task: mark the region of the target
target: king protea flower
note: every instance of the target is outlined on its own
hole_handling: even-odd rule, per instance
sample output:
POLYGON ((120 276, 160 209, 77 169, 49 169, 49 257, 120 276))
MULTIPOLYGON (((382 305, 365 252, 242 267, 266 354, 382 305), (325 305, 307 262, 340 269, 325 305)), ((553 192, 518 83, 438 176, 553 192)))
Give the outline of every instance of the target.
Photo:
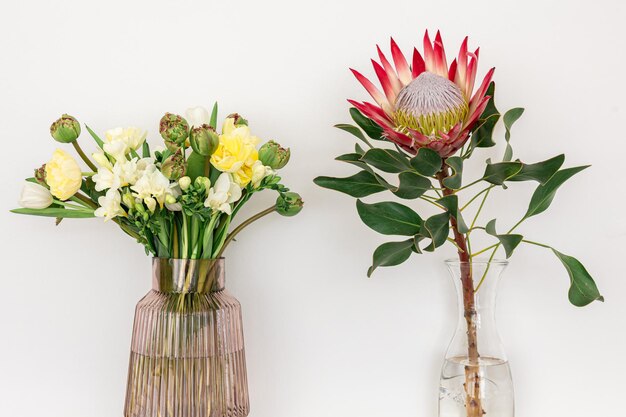
POLYGON ((424 38, 424 57, 414 48, 411 66, 392 37, 391 52, 394 65, 390 63, 377 45, 380 63, 372 59, 373 67, 382 87, 383 93, 369 80, 356 70, 350 69, 358 80, 370 94, 377 104, 347 100, 364 115, 371 119, 382 128, 384 137, 398 145, 408 152, 415 154, 419 148, 427 147, 436 151, 443 157, 448 157, 462 147, 488 103, 489 97, 486 93, 495 68, 490 69, 479 87, 474 93, 474 86, 477 70, 479 49, 472 53, 468 51, 468 37, 464 39, 457 58, 448 66, 442 38, 438 31, 432 43, 426 30, 424 38))

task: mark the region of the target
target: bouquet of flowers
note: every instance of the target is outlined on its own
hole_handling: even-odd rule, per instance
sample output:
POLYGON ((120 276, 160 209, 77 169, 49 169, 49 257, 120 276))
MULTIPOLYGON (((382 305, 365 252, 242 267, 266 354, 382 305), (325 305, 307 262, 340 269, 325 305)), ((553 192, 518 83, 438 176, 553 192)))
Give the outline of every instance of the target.
POLYGON ((303 202, 300 196, 283 185, 277 172, 288 163, 291 152, 272 140, 257 148, 260 140, 251 133, 247 120, 237 114, 231 114, 222 122, 221 133, 217 133, 217 102, 210 113, 202 107, 187 109, 186 118, 168 112, 160 119, 159 130, 165 146, 152 150, 146 140, 147 133, 135 127, 117 128, 106 131, 102 139, 89 126, 84 126, 98 147, 89 158, 77 142, 82 128, 75 118, 66 114, 52 124, 50 130, 52 137, 60 143, 71 144, 89 170, 83 170, 75 159, 63 149, 57 149, 48 162, 35 171, 34 177, 27 179, 19 201, 22 208, 14 209, 13 213, 53 217, 59 222, 64 218, 83 218, 98 217, 115 222, 123 231, 144 245, 147 253, 160 258, 212 259, 219 258, 228 244, 241 230, 254 221, 272 212, 291 217, 302 209, 303 202), (278 192, 276 204, 242 222, 230 232, 230 224, 241 208, 254 194, 267 189, 278 192))
POLYGON ((359 173, 343 178, 320 176, 314 180, 320 186, 345 193, 357 199, 356 208, 361 220, 375 232, 404 238, 381 244, 374 252, 368 277, 378 268, 402 264, 412 255, 432 252, 449 243, 457 252, 463 299, 462 314, 466 322, 465 415, 469 417, 481 417, 488 411, 483 405, 478 337, 479 321, 476 314, 476 298, 489 269, 489 263, 501 248, 508 259, 521 243, 549 249, 564 266, 570 278, 569 301, 576 306, 584 306, 596 300, 603 300, 592 277, 578 260, 547 245, 528 239, 517 231, 520 225, 549 208, 560 186, 588 166, 563 168, 564 154, 531 164, 515 158, 511 141, 511 128, 523 113, 523 108, 513 108, 502 115, 505 129, 504 153, 499 161, 487 159, 481 176, 465 181, 464 166, 483 149, 495 146, 493 130, 501 116, 494 103, 493 67, 475 89, 479 50, 469 51, 467 37, 462 43, 458 55, 449 66, 440 32, 433 40, 425 32, 423 56, 415 47, 410 64, 395 41, 391 38, 391 62, 378 47, 379 62, 372 60, 373 69, 383 91, 358 71, 351 70, 375 103, 348 100, 352 107, 349 111, 355 124, 335 125, 359 139, 353 151, 335 158, 359 168, 359 173), (482 220, 480 216, 490 194, 495 188, 512 189, 520 180, 538 183, 526 210, 515 224, 505 229, 493 219, 482 220), (427 207, 410 207, 397 201, 366 203, 363 198, 388 191, 397 199, 422 201, 427 207), (487 268, 476 275, 472 262, 480 254, 488 254, 487 268), (481 249, 472 245, 475 236, 480 232, 493 241, 481 249), (478 189, 475 194, 466 197, 466 192, 478 189))

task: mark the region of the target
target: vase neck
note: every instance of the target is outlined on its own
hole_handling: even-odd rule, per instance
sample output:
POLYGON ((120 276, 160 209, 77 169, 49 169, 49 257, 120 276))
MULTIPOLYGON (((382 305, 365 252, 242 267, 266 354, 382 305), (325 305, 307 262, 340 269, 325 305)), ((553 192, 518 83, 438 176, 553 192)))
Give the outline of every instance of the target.
POLYGON ((223 290, 225 285, 225 275, 224 258, 214 259, 185 259, 153 258, 152 264, 153 268, 153 283, 152 287, 155 291, 171 293, 204 293, 215 292, 223 290))

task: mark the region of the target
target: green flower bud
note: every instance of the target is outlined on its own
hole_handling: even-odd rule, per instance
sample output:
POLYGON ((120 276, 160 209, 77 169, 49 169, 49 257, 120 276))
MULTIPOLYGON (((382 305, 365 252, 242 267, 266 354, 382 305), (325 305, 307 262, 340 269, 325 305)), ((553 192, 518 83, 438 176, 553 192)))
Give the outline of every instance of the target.
POLYGON ((46 174, 45 169, 46 165, 44 163, 41 167, 35 170, 34 176, 38 183, 47 187, 46 180, 46 174))
POLYGON ((183 176, 186 170, 186 166, 182 152, 182 149, 179 148, 176 152, 168 157, 161 165, 161 171, 168 179, 172 180, 176 180, 183 176))
POLYGON ((167 147, 170 151, 174 152, 184 145, 186 140, 189 135, 189 126, 186 120, 181 116, 170 113, 166 113, 161 119, 159 129, 161 135, 164 140, 167 147))
POLYGON ((53 138, 57 141, 63 143, 71 143, 75 141, 80 135, 81 131, 80 123, 73 117, 67 114, 63 114, 61 118, 57 119, 50 127, 50 132, 53 138))
POLYGON ((219 143, 219 137, 213 128, 206 124, 192 128, 189 138, 192 149, 197 153, 204 156, 210 156, 216 150, 219 143))
POLYGON ((211 187, 211 182, 209 178, 204 176, 198 176, 195 180, 194 185, 196 188, 201 189, 207 190, 211 187))
POLYGON ((248 125, 248 121, 237 113, 233 113, 229 115, 228 114, 227 118, 233 118, 234 120, 234 124, 237 125, 248 125))
POLYGON ((300 195, 294 192, 287 192, 282 194, 277 198, 276 205, 276 211, 281 215, 290 217, 295 215, 299 213, 302 209, 304 203, 300 195))
POLYGON ((273 169, 280 169, 284 167, 288 162, 290 158, 290 149, 282 148, 279 144, 271 140, 266 143, 259 149, 258 154, 259 159, 265 166, 269 166, 273 169))
POLYGON ((135 198, 129 193, 124 193, 122 196, 122 202, 127 206, 129 210, 133 210, 135 207, 135 198))
POLYGON ((182 176, 178 181, 179 187, 180 185, 181 190, 185 191, 186 190, 190 187, 191 183, 191 178, 187 176, 182 176))

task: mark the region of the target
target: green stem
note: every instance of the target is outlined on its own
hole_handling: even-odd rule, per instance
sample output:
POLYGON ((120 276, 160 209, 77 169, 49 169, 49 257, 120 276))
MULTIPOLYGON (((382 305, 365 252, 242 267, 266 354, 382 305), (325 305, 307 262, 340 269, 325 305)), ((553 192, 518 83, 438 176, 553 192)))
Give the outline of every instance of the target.
POLYGON ((217 255, 216 258, 220 258, 228 244, 234 239, 234 237, 246 227, 255 221, 275 211, 276 209, 276 204, 252 216, 243 222, 230 233, 228 235, 217 255))
POLYGON ((90 208, 83 205, 76 205, 62 201, 57 199, 53 199, 53 202, 61 205, 67 208, 71 208, 76 210, 79 211, 89 212, 93 212, 93 209, 90 208))
POLYGON ((545 248, 552 249, 552 247, 544 244, 539 243, 534 241, 526 240, 522 240, 522 242, 538 246, 545 248))
POLYGON ((422 200, 427 202, 445 211, 446 211, 446 208, 439 204, 434 201, 431 200, 427 198, 423 198, 423 196, 418 197, 422 200))
POLYGON ((490 250, 499 245, 499 243, 496 243, 481 250, 477 252, 471 254, 471 256, 472 258, 490 250))
POLYGON ((81 158, 92 171, 97 171, 98 169, 97 168, 86 155, 78 143, 78 139, 72 142, 73 147, 81 158))
POLYGON ((477 194, 473 197, 463 206, 462 206, 460 210, 462 211, 464 210, 474 201, 481 195, 496 186, 492 185, 484 189, 477 194))
POLYGON ((81 201, 87 205, 85 206, 88 206, 95 209, 99 206, 88 197, 84 195, 77 192, 77 193, 73 195, 70 199, 77 202, 81 201))

